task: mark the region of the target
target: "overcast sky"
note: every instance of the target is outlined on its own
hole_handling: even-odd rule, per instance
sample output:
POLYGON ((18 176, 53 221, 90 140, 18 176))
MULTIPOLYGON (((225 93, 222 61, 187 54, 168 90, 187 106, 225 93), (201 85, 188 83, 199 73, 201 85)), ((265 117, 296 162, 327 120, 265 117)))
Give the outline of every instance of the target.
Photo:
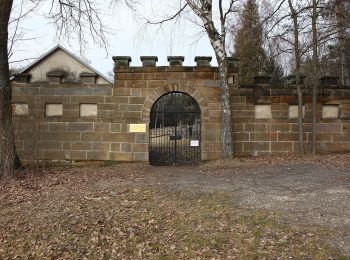
MULTIPOLYGON (((200 37, 201 28, 194 24, 184 19, 178 24, 171 23, 164 25, 160 30, 158 26, 151 25, 145 26, 145 21, 140 19, 140 15, 146 17, 152 20, 156 20, 174 12, 178 4, 178 0, 172 0, 154 1, 151 6, 152 0, 148 0, 148 5, 139 6, 137 11, 139 18, 135 17, 134 13, 124 6, 117 6, 110 8, 104 4, 99 5, 103 14, 103 22, 108 30, 108 53, 107 55, 105 49, 93 44, 93 40, 89 39, 83 54, 93 67, 105 74, 113 70, 112 56, 131 56, 133 60, 132 65, 137 66, 141 64, 139 57, 145 55, 153 55, 158 56, 159 60, 158 65, 167 65, 167 56, 172 55, 185 56, 185 65, 195 65, 194 56, 215 56, 206 35, 200 37)), ((25 34, 25 38, 35 38, 34 40, 24 41, 17 45, 11 58, 12 61, 38 57, 59 43, 75 54, 80 55, 79 49, 79 45, 72 35, 69 42, 66 38, 58 42, 55 29, 48 19, 40 15, 48 11, 48 6, 42 5, 39 9, 20 24, 25 34)), ((14 63, 10 66, 23 66, 29 64, 28 63, 14 63)))

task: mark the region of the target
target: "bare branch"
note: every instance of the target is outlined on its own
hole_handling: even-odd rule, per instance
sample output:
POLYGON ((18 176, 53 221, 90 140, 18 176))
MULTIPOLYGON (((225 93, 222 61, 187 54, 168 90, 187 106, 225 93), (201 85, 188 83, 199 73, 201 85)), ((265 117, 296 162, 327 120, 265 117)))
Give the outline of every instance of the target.
POLYGON ((187 2, 184 6, 180 7, 179 11, 178 11, 173 15, 167 18, 160 21, 155 22, 149 21, 147 21, 148 24, 155 25, 160 25, 167 22, 174 20, 176 18, 181 15, 181 14, 185 9, 188 5, 187 2))

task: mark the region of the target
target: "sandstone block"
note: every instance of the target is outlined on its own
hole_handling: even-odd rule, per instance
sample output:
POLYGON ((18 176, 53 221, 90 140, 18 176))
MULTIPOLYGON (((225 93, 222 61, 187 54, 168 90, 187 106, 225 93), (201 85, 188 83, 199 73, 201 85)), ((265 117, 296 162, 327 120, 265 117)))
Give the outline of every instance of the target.
POLYGON ((90 160, 109 160, 109 153, 106 151, 97 151, 99 152, 93 151, 87 151, 87 159, 90 160))
POLYGON ((137 152, 134 154, 135 158, 134 156, 135 161, 140 161, 145 162, 149 160, 149 156, 148 152, 137 152))
POLYGON ((291 128, 289 123, 273 123, 275 124, 271 124, 271 131, 274 132, 288 132, 292 129, 289 128, 291 128))
POLYGON ((121 142, 128 143, 135 142, 135 134, 133 133, 103 133, 103 141, 112 142, 121 142))
POLYGON ((334 152, 348 152, 349 150, 349 143, 345 142, 317 142, 316 144, 316 148, 317 152, 323 153, 334 152))
POLYGON ((320 123, 316 125, 316 131, 319 133, 325 133, 338 132, 342 132, 343 127, 342 124, 338 123, 320 123))
POLYGON ((110 152, 109 155, 110 160, 121 161, 133 161, 134 159, 133 153, 114 152, 110 152))
POLYGON ((71 145, 71 150, 90 150, 92 146, 91 145, 89 142, 72 142, 71 145))
POLYGON ((110 143, 108 142, 93 142, 92 145, 92 150, 95 151, 109 151, 110 149, 110 143))
POLYGON ((121 150, 121 143, 111 143, 111 151, 114 152, 120 152, 121 150))
POLYGON ((77 160, 85 160, 87 159, 86 152, 87 151, 68 151, 68 153, 66 155, 66 159, 77 160))
POLYGON ((85 132, 81 133, 81 141, 91 141, 95 142, 102 141, 102 133, 94 132, 85 132))
POLYGON ((121 143, 121 152, 131 152, 132 151, 131 146, 131 144, 129 143, 121 143))
POLYGON ((71 122, 67 123, 67 131, 76 132, 92 132, 93 130, 93 123, 77 122, 71 122))
POLYGON ((141 153, 147 153, 148 151, 148 144, 144 143, 142 144, 132 144, 131 146, 131 150, 132 152, 141 153))
POLYGON ((58 132, 66 131, 67 129, 66 125, 68 124, 64 122, 50 122, 48 123, 49 129, 49 131, 58 132))
POLYGON ((280 151, 293 152, 293 142, 271 142, 271 152, 278 152, 280 151))
POLYGON ((248 132, 265 132, 267 131, 267 127, 265 123, 248 123, 244 124, 244 130, 248 132))
POLYGON ((243 145, 243 151, 246 152, 269 151, 270 149, 270 143, 268 142, 244 142, 243 145))

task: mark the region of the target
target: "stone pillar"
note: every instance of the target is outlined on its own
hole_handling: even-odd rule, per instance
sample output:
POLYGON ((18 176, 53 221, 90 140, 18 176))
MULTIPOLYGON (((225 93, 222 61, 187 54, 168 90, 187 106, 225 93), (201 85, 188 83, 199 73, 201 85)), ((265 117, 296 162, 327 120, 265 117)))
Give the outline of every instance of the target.
POLYGON ((211 63, 212 57, 210 56, 196 56, 195 59, 196 64, 197 62, 197 67, 209 67, 211 66, 210 61, 211 63))
POLYGON ((156 65, 157 60, 158 62, 158 57, 156 56, 141 56, 140 58, 142 62, 142 66, 145 67, 155 67, 156 65))
POLYGON ((130 56, 113 56, 112 58, 114 61, 114 66, 117 67, 128 67, 130 66, 130 62, 132 62, 132 60, 130 56))
POLYGON ((184 56, 168 56, 167 59, 169 63, 170 66, 182 66, 182 64, 184 60, 184 56))

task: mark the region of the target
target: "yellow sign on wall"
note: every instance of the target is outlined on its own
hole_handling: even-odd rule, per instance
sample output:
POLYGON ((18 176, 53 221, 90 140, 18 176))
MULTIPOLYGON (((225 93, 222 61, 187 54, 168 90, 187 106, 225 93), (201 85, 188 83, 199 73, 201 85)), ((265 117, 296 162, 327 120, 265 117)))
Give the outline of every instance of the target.
POLYGON ((145 133, 147 130, 146 124, 129 124, 129 132, 134 133, 145 133))

